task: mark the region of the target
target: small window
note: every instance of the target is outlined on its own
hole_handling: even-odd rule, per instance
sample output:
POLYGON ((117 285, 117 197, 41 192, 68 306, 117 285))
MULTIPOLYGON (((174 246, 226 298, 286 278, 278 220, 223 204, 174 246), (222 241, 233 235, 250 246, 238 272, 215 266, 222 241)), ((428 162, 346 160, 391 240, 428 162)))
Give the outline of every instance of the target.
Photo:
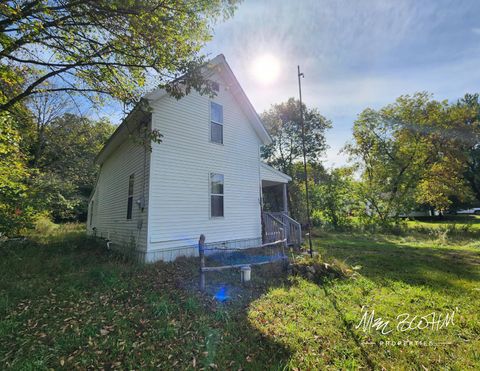
POLYGON ((212 173, 210 176, 210 187, 211 209, 211 217, 224 217, 224 176, 221 174, 216 174, 212 173))
POLYGON ((211 117, 211 142, 223 144, 223 107, 219 104, 212 102, 211 103, 210 115, 211 117))
POLYGON ((133 219, 132 218, 133 201, 134 181, 134 174, 133 174, 129 176, 128 193, 127 212, 127 220, 133 219))
POLYGON ((90 214, 89 212, 90 218, 89 225, 92 226, 93 222, 93 215, 94 205, 94 201, 92 200, 90 204, 90 214))
POLYGON ((212 90, 216 92, 219 92, 220 87, 218 82, 213 81, 212 84, 212 90))

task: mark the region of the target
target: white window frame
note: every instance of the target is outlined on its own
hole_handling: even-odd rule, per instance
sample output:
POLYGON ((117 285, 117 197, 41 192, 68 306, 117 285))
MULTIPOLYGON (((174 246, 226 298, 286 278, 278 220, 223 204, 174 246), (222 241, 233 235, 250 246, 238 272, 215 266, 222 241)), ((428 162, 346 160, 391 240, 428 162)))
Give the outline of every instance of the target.
POLYGON ((218 122, 213 120, 212 115, 212 103, 218 105, 223 108, 222 109, 222 117, 223 121, 224 121, 224 114, 223 105, 219 103, 210 100, 209 105, 209 141, 214 144, 220 145, 224 145, 224 123, 225 122, 218 122), (217 142, 212 140, 212 124, 222 125, 222 135, 221 142, 217 142))
POLYGON ((223 173, 215 172, 210 172, 208 175, 209 198, 208 200, 209 204, 209 215, 210 219, 221 219, 225 217, 225 177, 223 173), (219 196, 223 197, 223 215, 221 216, 213 216, 212 213, 212 196, 219 196), (212 175, 221 175, 223 178, 223 194, 216 194, 212 193, 212 175))

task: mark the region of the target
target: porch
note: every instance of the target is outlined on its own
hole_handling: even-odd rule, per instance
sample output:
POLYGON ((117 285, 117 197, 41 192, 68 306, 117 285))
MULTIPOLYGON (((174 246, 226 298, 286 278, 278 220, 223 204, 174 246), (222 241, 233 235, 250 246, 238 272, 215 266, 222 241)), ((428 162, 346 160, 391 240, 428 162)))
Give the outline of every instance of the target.
POLYGON ((302 241, 301 232, 301 225, 297 221, 290 217, 288 206, 288 194, 287 185, 291 178, 285 174, 263 163, 262 162, 261 167, 262 205, 262 238, 264 243, 277 241, 283 238, 287 238, 287 244, 296 246, 300 245, 302 241))

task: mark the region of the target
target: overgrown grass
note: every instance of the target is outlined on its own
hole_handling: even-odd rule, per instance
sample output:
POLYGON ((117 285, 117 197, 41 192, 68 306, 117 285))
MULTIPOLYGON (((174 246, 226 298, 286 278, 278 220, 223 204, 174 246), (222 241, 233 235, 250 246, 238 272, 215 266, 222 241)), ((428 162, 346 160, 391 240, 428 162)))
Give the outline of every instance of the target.
POLYGON ((471 229, 480 231, 480 215, 466 214, 461 215, 446 215, 442 217, 419 217, 414 220, 409 220, 407 223, 410 228, 414 228, 423 227, 429 229, 443 227, 455 226, 459 228, 466 227, 471 229))
POLYGON ((328 233, 320 231, 314 242, 315 248, 325 259, 339 261, 348 266, 361 266, 360 277, 317 284, 301 278, 287 278, 281 267, 254 267, 252 274, 253 280, 248 287, 240 287, 238 272, 208 275, 209 294, 200 294, 196 289, 198 281, 198 266, 195 259, 182 259, 173 264, 161 263, 145 266, 129 263, 104 249, 104 245, 88 238, 76 226, 60 227, 40 235, 31 235, 29 240, 0 245, 0 369, 140 368, 176 369, 211 368, 228 369, 325 369, 480 369, 480 239, 451 234, 444 238, 427 225, 402 235, 328 233), (455 313, 454 322, 438 330, 393 331, 386 336, 375 330, 365 332, 357 326, 362 317, 362 307, 375 311, 375 315, 391 321, 389 327, 394 328, 397 316, 403 313, 418 315, 455 313), (210 295, 223 284, 228 287, 231 300, 225 304, 217 303, 210 295), (386 345, 385 341, 403 342, 400 346, 386 345), (403 344, 407 340, 421 340, 421 344, 403 344))
POLYGON ((453 369, 460 370, 480 368, 480 317, 478 308, 480 304, 480 239, 449 235, 445 238, 424 227, 423 234, 416 229, 403 235, 341 234, 316 232, 319 236, 314 242, 315 250, 320 252, 326 260, 334 259, 341 260, 351 266, 360 266, 361 277, 354 280, 337 280, 320 286, 299 278, 290 288, 277 288, 252 304, 249 314, 250 321, 262 332, 290 349, 291 355, 287 364, 292 367, 350 369, 362 368, 379 369, 453 369), (421 326, 426 328, 400 332, 396 327, 402 314, 408 314, 414 328, 419 322, 419 318, 433 313, 444 316, 455 312, 453 323, 445 327, 427 326, 425 320, 421 326), (359 324, 366 311, 370 314, 374 311, 375 317, 390 321, 388 328, 394 331, 385 335, 374 329, 365 332, 359 324))
POLYGON ((419 218, 415 220, 410 220, 406 222, 406 234, 416 233, 421 238, 425 236, 431 236, 439 238, 445 241, 452 237, 454 241, 473 239, 480 239, 480 216, 474 215, 448 215, 441 218, 419 218))
POLYGON ((313 230, 313 235, 316 236, 325 232, 337 232, 361 235, 365 234, 376 235, 380 234, 402 236, 413 236, 419 240, 441 238, 444 242, 449 238, 457 242, 460 240, 468 240, 480 238, 480 216, 476 215, 448 215, 440 217, 420 217, 413 219, 400 219, 396 223, 384 225, 374 224, 365 225, 360 223, 359 218, 351 217, 350 224, 335 229, 331 226, 319 226, 313 230))
MULTIPOLYGON (((140 369, 161 369, 206 367, 237 368, 245 364, 257 369, 271 362, 276 365, 282 364, 286 350, 262 336, 247 321, 244 306, 267 290, 269 285, 274 284, 268 268, 256 272, 255 279, 247 290, 234 290, 240 275, 232 273, 231 277, 209 277, 209 288, 222 283, 232 285, 232 294, 238 299, 226 304, 218 304, 210 296, 198 293, 198 262, 194 259, 182 259, 173 264, 159 264, 144 266, 125 262, 122 257, 105 250, 104 244, 86 237, 77 227, 70 226, 61 234, 57 229, 49 236, 30 236, 30 240, 11 242, 0 246, 0 369, 103 368, 140 369)), ((277 274, 279 285, 285 277, 281 274, 277 274)))

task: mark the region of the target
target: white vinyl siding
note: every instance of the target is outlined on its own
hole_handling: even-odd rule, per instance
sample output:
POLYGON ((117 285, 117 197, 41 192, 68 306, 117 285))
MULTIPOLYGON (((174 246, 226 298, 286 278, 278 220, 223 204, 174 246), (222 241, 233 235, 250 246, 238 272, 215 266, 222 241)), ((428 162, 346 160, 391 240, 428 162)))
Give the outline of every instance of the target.
POLYGON ((92 224, 88 226, 88 231, 91 235, 95 226, 97 236, 110 239, 115 244, 126 246, 134 245, 137 250, 145 250, 147 246, 147 213, 150 151, 131 139, 126 139, 105 161, 101 166, 99 176, 91 202, 93 209, 89 216, 92 224), (131 196, 132 208, 132 219, 127 219, 128 202, 130 193, 129 188, 131 174, 135 174, 131 196), (143 200, 144 209, 140 208, 136 200, 143 200))
POLYGON ((260 140, 231 91, 221 90, 215 98, 215 103, 221 105, 223 113, 223 146, 208 142, 202 142, 197 139, 211 136, 211 102, 208 97, 194 92, 177 101, 173 97, 165 96, 152 103, 152 126, 163 134, 162 144, 153 144, 151 157, 150 204, 148 236, 149 250, 154 256, 168 261, 179 255, 194 253, 198 238, 201 233, 206 234, 206 243, 242 239, 261 239, 260 181, 259 177, 260 169, 259 150, 260 140), (216 218, 210 216, 210 180, 208 176, 212 173, 224 175, 224 217, 216 218), (179 252, 174 249, 186 246, 192 249, 179 252), (167 252, 162 255, 155 253, 163 249, 167 252))

